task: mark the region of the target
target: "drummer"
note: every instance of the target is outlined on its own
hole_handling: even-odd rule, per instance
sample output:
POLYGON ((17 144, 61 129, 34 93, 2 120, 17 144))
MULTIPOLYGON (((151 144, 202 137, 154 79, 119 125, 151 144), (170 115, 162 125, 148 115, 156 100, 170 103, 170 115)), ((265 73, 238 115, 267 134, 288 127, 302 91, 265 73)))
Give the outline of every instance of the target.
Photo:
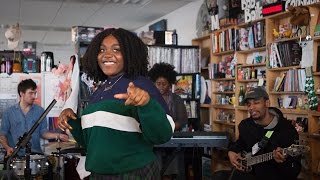
MULTIPOLYGON (((21 81, 18 85, 18 92, 20 99, 18 103, 10 107, 3 113, 0 130, 0 142, 3 147, 6 151, 7 155, 11 155, 14 152, 14 148, 18 140, 18 138, 29 131, 37 121, 44 111, 44 109, 38 105, 34 104, 37 94, 37 86, 35 82, 31 79, 27 79, 21 81)), ((48 131, 46 117, 39 125, 32 135, 30 142, 31 146, 31 152, 43 154, 42 149, 40 145, 40 138, 49 139, 59 139, 63 141, 68 141, 68 135, 50 132, 48 131)), ((25 154, 25 150, 20 150, 18 153, 19 156, 23 156, 25 154)))

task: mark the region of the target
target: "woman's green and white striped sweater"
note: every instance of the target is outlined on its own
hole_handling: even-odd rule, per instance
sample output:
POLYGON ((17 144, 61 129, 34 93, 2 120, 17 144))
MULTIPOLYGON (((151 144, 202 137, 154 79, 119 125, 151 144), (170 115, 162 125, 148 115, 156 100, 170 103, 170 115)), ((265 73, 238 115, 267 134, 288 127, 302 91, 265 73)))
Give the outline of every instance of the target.
MULTIPOLYGON (((119 174, 141 168, 155 160, 156 158, 153 152, 153 145, 164 143, 170 139, 174 128, 174 124, 171 117, 167 115, 164 107, 156 100, 155 95, 157 90, 153 88, 153 84, 143 83, 143 87, 148 87, 148 91, 151 97, 150 101, 144 106, 125 106, 123 101, 112 98, 115 93, 123 93, 123 87, 127 87, 129 80, 122 78, 121 83, 118 87, 113 87, 114 91, 107 92, 112 94, 107 96, 102 100, 89 104, 84 110, 80 120, 72 121, 68 122, 73 128, 72 133, 78 143, 86 149, 86 170, 92 172, 100 174, 119 174)), ((96 95, 104 92, 97 90, 96 95)), ((140 85, 139 80, 135 84, 140 85)))

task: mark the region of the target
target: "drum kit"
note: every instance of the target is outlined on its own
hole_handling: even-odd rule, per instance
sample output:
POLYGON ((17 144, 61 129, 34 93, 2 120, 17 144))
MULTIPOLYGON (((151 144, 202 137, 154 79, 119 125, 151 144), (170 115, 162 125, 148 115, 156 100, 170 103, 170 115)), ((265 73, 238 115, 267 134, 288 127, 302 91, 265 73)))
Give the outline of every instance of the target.
MULTIPOLYGON (((31 176, 34 177, 41 175, 44 175, 48 173, 48 168, 49 164, 46 160, 45 156, 37 154, 33 155, 30 155, 30 160, 31 176)), ((26 159, 24 158, 19 157, 19 158, 14 159, 11 164, 11 168, 13 169, 17 176, 22 177, 24 176, 24 170, 26 166, 26 159)))
MULTIPOLYGON (((43 145, 45 154, 34 154, 30 155, 30 163, 31 175, 32 179, 41 180, 80 180, 79 176, 76 169, 79 159, 77 156, 86 154, 83 148, 76 147, 76 141, 65 142, 61 142, 58 138, 58 142, 51 142, 43 145)), ((25 179, 24 176, 26 165, 26 157, 19 157, 13 159, 10 165, 10 169, 12 169, 17 177, 16 179, 25 179)))

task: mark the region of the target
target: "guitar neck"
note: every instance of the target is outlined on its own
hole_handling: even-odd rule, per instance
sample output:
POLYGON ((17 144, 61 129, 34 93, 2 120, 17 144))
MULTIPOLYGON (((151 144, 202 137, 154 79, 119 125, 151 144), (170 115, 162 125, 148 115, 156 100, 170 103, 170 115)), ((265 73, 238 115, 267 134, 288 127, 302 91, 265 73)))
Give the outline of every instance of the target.
MULTIPOLYGON (((273 152, 268 152, 270 153, 267 153, 256 156, 246 158, 247 164, 247 166, 251 166, 257 164, 268 161, 272 159, 273 159, 273 152)), ((283 151, 284 154, 288 153, 287 152, 287 148, 284 148, 283 151)))

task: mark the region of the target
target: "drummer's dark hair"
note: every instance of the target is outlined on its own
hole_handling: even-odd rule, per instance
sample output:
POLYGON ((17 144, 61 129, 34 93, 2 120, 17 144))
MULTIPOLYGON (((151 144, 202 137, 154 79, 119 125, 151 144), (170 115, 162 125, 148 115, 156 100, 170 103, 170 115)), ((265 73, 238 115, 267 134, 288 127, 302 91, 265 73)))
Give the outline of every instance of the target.
POLYGON ((30 89, 35 90, 37 87, 36 83, 31 79, 24 79, 26 80, 22 80, 18 85, 18 93, 21 98, 20 92, 25 93, 27 89, 30 89))

